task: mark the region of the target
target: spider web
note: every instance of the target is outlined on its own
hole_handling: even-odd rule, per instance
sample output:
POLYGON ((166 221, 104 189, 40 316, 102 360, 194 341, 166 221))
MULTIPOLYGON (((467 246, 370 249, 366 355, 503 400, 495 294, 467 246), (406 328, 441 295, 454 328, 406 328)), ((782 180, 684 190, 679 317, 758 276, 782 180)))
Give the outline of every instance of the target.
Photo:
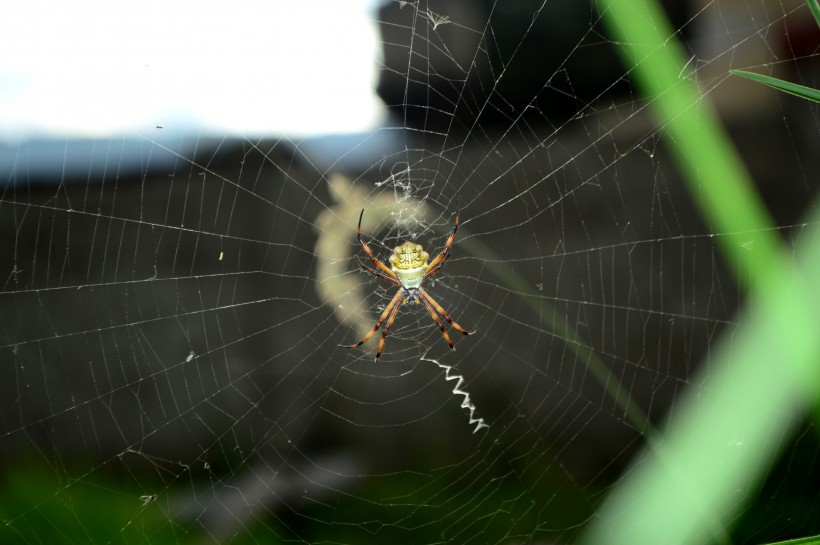
MULTIPOLYGON (((305 139, 170 132, 171 124, 92 142, 94 160, 83 167, 81 143, 66 141, 61 159, 54 168, 18 150, 0 192, 0 232, 4 238, 0 283, 0 443, 5 481, 0 534, 4 543, 567 543, 579 539, 609 492, 624 481, 652 431, 663 425, 698 369, 708 371, 715 341, 743 328, 735 316, 743 295, 715 245, 721 235, 703 220, 645 103, 636 92, 594 5, 567 1, 538 2, 392 2, 376 11, 383 49, 379 92, 385 104, 385 125, 359 138, 305 139), (423 305, 402 305, 377 365, 373 361, 381 330, 359 349, 342 348, 368 333, 396 288, 361 271, 356 259, 367 261, 355 235, 361 209, 363 237, 383 262, 398 243, 413 239, 435 257, 453 226, 457 202, 461 222, 448 262, 424 287, 471 336, 449 329, 456 349, 451 352, 423 305)), ((798 2, 720 1, 669 6, 669 15, 692 56, 687 68, 726 123, 785 240, 807 228, 801 217, 819 178, 817 107, 729 77, 730 67, 776 72, 817 88, 817 39, 808 10, 798 2)), ((761 542, 820 533, 817 488, 818 431, 807 421, 757 489, 744 494, 727 542, 761 542)), ((327 36, 326 49, 345 37, 327 36)))

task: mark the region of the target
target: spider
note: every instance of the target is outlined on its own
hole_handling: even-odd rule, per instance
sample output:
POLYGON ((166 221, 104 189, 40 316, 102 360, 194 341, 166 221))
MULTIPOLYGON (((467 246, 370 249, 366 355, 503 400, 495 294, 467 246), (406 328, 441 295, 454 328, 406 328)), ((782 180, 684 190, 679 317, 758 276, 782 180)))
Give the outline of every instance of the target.
POLYGON ((458 207, 457 203, 454 226, 441 253, 428 264, 429 254, 423 250, 422 246, 408 241, 396 247, 389 258, 390 268, 376 258, 366 242, 362 239, 361 226, 364 210, 362 209, 358 224, 357 238, 367 255, 380 271, 371 268, 360 262, 363 270, 398 287, 397 291, 375 324, 372 330, 354 345, 339 345, 340 347, 355 348, 363 344, 387 321, 383 330, 375 358, 377 362, 381 355, 388 332, 397 316, 401 303, 422 303, 438 327, 451 350, 455 350, 453 343, 439 317, 443 317, 451 326, 464 335, 471 334, 453 320, 440 304, 433 299, 422 286, 424 281, 439 271, 450 256, 450 251, 459 224, 458 207))

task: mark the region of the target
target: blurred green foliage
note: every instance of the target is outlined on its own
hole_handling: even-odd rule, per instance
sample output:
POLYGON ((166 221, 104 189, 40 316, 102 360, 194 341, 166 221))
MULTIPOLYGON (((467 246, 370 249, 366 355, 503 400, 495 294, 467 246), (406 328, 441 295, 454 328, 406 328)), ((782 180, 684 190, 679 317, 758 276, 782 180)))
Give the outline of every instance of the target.
POLYGON ((0 495, 0 543, 10 544, 110 543, 115 544, 176 543, 175 531, 157 504, 142 496, 151 496, 137 489, 123 486, 128 480, 105 475, 101 469, 78 477, 56 476, 53 467, 28 461, 22 461, 9 465, 4 473, 2 491, 0 495))
MULTIPOLYGON (((737 321, 744 326, 716 342, 710 352, 709 365, 691 379, 688 391, 678 400, 661 438, 651 443, 640 464, 618 486, 599 514, 586 537, 588 544, 625 543, 633 544, 730 542, 730 527, 746 504, 752 500, 787 441, 816 400, 820 389, 820 341, 816 332, 820 329, 820 293, 814 280, 820 276, 820 236, 815 229, 804 231, 795 260, 793 251, 785 245, 731 143, 687 68, 686 56, 657 1, 646 0, 598 0, 598 6, 630 72, 644 95, 697 203, 739 285, 747 290, 747 305, 737 321)), ((808 225, 817 225, 817 214, 806 220, 808 225)))

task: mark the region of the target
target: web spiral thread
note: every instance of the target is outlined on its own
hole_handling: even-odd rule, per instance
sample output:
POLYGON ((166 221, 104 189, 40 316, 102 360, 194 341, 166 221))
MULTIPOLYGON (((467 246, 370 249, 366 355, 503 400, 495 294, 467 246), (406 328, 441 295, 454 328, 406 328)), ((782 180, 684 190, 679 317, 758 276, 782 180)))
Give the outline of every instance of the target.
POLYGON ((446 365, 441 363, 437 360, 432 358, 422 357, 422 361, 428 361, 434 363, 441 368, 445 370, 445 379, 448 381, 455 380, 457 381, 452 391, 453 395, 460 395, 464 398, 460 406, 469 411, 469 425, 475 425, 473 432, 474 434, 483 428, 489 428, 489 425, 481 417, 475 417, 476 407, 471 400, 470 395, 467 391, 461 389, 465 381, 464 376, 453 373, 453 366, 446 365))

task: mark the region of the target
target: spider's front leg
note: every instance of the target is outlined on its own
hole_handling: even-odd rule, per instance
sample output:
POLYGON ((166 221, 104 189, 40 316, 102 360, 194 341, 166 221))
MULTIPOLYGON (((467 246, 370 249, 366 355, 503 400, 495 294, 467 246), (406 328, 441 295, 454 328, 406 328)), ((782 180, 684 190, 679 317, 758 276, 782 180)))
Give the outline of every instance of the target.
POLYGON ((429 302, 438 314, 445 318, 450 325, 458 331, 466 336, 472 334, 456 323, 438 302, 429 295, 424 289, 419 289, 420 297, 425 303, 429 302))
POLYGON ((452 351, 456 351, 454 345, 450 337, 440 319, 438 315, 444 317, 450 325, 458 331, 465 335, 469 335, 470 333, 457 324, 441 306, 423 289, 419 289, 419 298, 426 308, 431 317, 438 326, 446 342, 452 351))
MULTIPOLYGON (((375 361, 378 362, 384 346, 386 337, 398 313, 398 311, 401 306, 401 301, 395 304, 393 309, 382 333, 378 348, 375 357, 375 361)), ((403 289, 400 289, 398 295, 403 295, 403 289)))
POLYGON ((446 342, 450 346, 451 351, 455 351, 455 347, 446 330, 444 326, 441 322, 428 300, 422 296, 420 299, 429 313, 431 317, 438 326, 446 342))
POLYGON ((392 313, 394 306, 397 311, 404 290, 399 289, 378 319, 372 330, 359 341, 352 345, 337 345, 341 347, 352 348, 359 347, 367 341, 371 336, 377 332, 381 325, 389 315, 391 315, 391 319, 388 323, 382 336, 382 340, 380 344, 379 351, 376 357, 378 358, 380 354, 386 332, 395 316, 392 313))

